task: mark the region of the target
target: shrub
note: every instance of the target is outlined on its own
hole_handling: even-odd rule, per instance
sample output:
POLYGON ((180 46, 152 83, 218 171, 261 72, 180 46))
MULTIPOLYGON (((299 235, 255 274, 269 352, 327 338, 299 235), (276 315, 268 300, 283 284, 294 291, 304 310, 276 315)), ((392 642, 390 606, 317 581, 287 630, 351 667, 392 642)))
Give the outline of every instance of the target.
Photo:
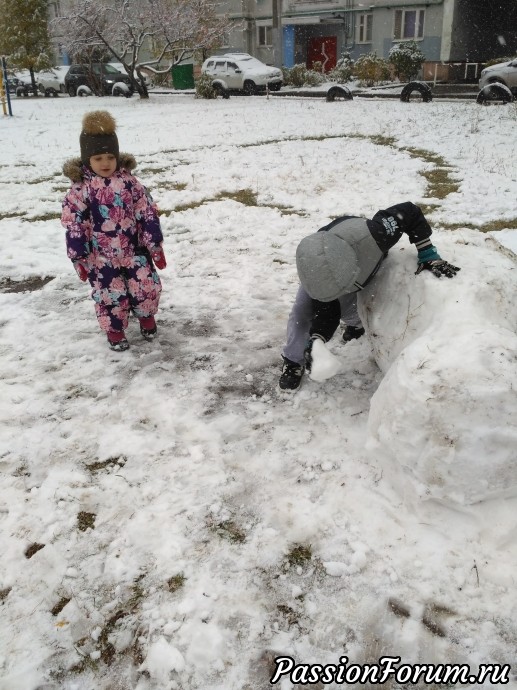
POLYGON ((377 56, 376 53, 368 53, 360 56, 355 63, 353 73, 360 81, 367 86, 372 86, 376 83, 386 81, 390 78, 390 72, 388 64, 384 59, 377 56))
POLYGON ((483 68, 484 68, 497 64, 506 62, 513 61, 517 56, 510 57, 506 57, 494 58, 484 63, 483 64, 483 68))
POLYGON ((393 66, 395 74, 401 81, 409 81, 417 76, 419 70, 423 62, 425 62, 425 55, 419 49, 415 41, 409 41, 404 43, 393 46, 389 52, 388 61, 393 66))
POLYGON ((352 79, 354 63, 348 52, 345 52, 338 61, 336 67, 328 73, 329 79, 338 83, 344 84, 352 79))
POLYGON ((195 89, 195 98, 215 99, 218 95, 212 84, 212 77, 206 74, 201 74, 199 78, 196 80, 195 89))
POLYGON ((313 70, 309 70, 304 64, 298 64, 290 68, 282 68, 284 85, 297 87, 308 86, 314 86, 322 83, 325 81, 325 77, 320 73, 313 70))

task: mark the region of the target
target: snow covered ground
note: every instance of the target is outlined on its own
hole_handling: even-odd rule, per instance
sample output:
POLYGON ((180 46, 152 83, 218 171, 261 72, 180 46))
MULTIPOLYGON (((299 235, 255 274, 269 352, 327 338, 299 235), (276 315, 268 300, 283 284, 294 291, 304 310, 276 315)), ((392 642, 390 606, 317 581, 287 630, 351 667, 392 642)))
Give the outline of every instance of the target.
MULTIPOLYGON (((264 690, 280 656, 291 656, 299 663, 376 662, 383 654, 411 662, 469 664, 473 672, 483 663, 515 665, 517 639, 516 542, 517 462, 515 435, 515 296, 517 175, 512 151, 517 115, 515 106, 481 107, 472 102, 409 103, 355 99, 350 102, 262 97, 207 101, 178 95, 136 99, 20 99, 13 102, 14 116, 0 121, 0 351, 0 613, 0 690, 264 690), (97 327, 87 287, 78 280, 66 255, 59 213, 67 182, 60 172, 64 159, 77 155, 82 113, 102 106, 116 116, 121 149, 135 154, 140 179, 149 186, 161 210, 167 259, 157 341, 143 342, 134 323, 129 326, 130 351, 111 353, 97 327), (297 286, 294 253, 299 240, 342 213, 368 215, 392 203, 411 200, 427 209, 439 251, 463 269, 453 281, 415 274, 415 251, 404 238, 392 251, 378 280, 393 292, 371 295, 375 319, 368 322, 368 336, 345 346, 336 336, 330 348, 343 362, 343 372, 321 384, 307 378, 296 395, 280 394, 277 385, 286 320, 297 286), (453 479, 470 489, 484 470, 493 475, 492 459, 506 456, 504 484, 469 501, 462 495, 438 496, 421 483, 427 456, 439 473, 455 456, 436 430, 422 386, 433 386, 439 377, 440 424, 449 420, 457 450, 468 446, 475 472, 453 479), (409 344, 403 321, 430 353, 432 373, 416 358, 411 378, 401 367, 400 343, 409 344), (491 395, 485 418, 496 428, 482 427, 484 390, 491 395), (415 312, 408 309, 408 293, 421 299, 415 312)), ((294 688, 286 674, 276 687, 294 688)))

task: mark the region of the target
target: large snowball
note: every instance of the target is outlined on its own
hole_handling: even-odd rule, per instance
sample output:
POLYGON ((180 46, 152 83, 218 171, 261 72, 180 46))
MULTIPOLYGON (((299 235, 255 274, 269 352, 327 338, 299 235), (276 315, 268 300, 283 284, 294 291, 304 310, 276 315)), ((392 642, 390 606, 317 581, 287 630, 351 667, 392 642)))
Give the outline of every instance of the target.
POLYGON ((371 401, 369 420, 369 446, 402 491, 453 503, 470 504, 500 495, 516 496, 517 489, 517 257, 489 237, 470 231, 434 237, 443 258, 462 268, 454 279, 436 278, 428 271, 414 276, 416 262, 413 247, 394 248, 373 283, 360 295, 360 310, 378 365, 385 374, 371 401))

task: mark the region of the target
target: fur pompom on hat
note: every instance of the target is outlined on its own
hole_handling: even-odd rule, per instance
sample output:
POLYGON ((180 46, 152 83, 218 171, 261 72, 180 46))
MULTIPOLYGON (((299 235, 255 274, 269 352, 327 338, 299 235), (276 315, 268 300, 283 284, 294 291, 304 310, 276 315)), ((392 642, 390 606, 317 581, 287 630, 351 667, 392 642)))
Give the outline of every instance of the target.
POLYGON ((81 161, 88 166, 91 156, 107 153, 114 154, 119 161, 119 145, 116 133, 116 122, 110 113, 106 111, 95 111, 84 114, 82 130, 80 137, 81 161))

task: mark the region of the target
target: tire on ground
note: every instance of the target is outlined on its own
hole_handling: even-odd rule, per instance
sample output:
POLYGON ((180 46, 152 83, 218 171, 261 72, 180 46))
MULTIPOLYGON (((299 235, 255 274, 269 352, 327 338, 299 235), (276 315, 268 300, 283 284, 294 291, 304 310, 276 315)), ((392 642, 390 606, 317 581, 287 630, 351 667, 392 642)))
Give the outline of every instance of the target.
POLYGON ((216 92, 219 97, 220 95, 223 99, 227 99, 231 96, 228 90, 222 83, 218 82, 214 82, 213 87, 216 92))
POLYGON ((476 101, 479 104, 485 104, 489 102, 500 101, 504 104, 513 101, 513 95, 510 89, 505 85, 499 82, 495 82, 491 84, 488 84, 479 91, 476 101))
POLYGON ((336 100, 352 100, 353 96, 350 90, 345 86, 332 86, 328 91, 326 97, 326 102, 332 102, 336 100))
POLYGON ((88 86, 84 85, 80 85, 77 89, 76 94, 79 97, 85 97, 93 95, 91 90, 88 86))
POLYGON ((428 102, 432 101, 432 91, 428 84, 424 82, 416 81, 412 81, 407 84, 402 90, 400 97, 401 102, 409 102, 412 93, 418 93, 421 95, 423 102, 428 102))

